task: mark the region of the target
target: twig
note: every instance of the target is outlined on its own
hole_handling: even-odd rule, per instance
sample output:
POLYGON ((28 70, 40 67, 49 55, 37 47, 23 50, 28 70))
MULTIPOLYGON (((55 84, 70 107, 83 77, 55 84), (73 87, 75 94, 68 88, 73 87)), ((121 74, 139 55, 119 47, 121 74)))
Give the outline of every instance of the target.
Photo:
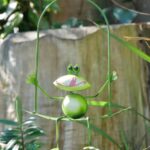
POLYGON ((150 47, 150 45, 146 40, 145 43, 146 44, 149 49, 150 47))
POLYGON ((125 39, 130 40, 141 40, 150 41, 150 38, 146 37, 134 37, 124 36, 125 39))

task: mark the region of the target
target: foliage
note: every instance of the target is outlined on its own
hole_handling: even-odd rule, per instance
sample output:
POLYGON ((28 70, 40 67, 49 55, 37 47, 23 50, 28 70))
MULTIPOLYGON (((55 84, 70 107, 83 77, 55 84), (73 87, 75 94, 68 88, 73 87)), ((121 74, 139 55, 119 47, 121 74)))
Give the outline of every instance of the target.
MULTIPOLYGON (((13 0, 1 0, 0 3, 0 38, 5 38, 9 33, 21 31, 25 31, 36 30, 37 23, 41 13, 47 5, 47 4, 51 2, 53 0, 43 0, 45 1, 39 0, 40 1, 34 0, 27 1, 13 0)), ((73 27, 86 26, 90 24, 88 21, 83 20, 76 18, 72 16, 65 21, 63 22, 56 22, 52 21, 52 14, 56 14, 60 9, 59 5, 55 2, 46 12, 44 16, 42 18, 42 23, 41 21, 40 29, 56 28, 69 27, 73 27)), ((102 10, 105 12, 110 23, 128 23, 133 21, 137 14, 128 10, 125 10, 122 8, 111 6, 106 7, 102 10)), ((102 19, 98 18, 97 23, 98 21, 100 25, 106 22, 102 19)), ((123 3, 130 2, 132 1, 130 0, 122 0, 123 3)))
MULTIPOLYGON (((14 0, 1 0, 0 3, 0 37, 3 38, 5 37, 10 33, 16 28, 17 30, 24 31, 35 30, 36 28, 39 17, 42 11, 45 7, 50 1, 50 0, 39 1, 35 0, 26 1, 14 0)), ((40 29, 47 29, 50 27, 51 21, 51 13, 56 13, 59 11, 59 7, 56 2, 52 7, 48 9, 45 16, 43 17, 40 29)))
POLYGON ((22 116, 23 118, 21 111, 22 111, 21 107, 22 108, 20 99, 17 96, 16 103, 16 112, 18 120, 17 122, 9 120, 3 119, 0 120, 0 123, 11 126, 5 129, 0 134, 0 141, 5 145, 5 149, 8 150, 32 150, 37 150, 41 147, 42 143, 39 141, 39 137, 45 135, 43 129, 42 129, 36 125, 36 121, 34 117, 31 117, 25 121, 22 121, 22 116))
POLYGON ((137 15, 136 13, 131 12, 128 10, 123 10, 125 9, 115 7, 114 9, 113 7, 113 16, 121 23, 131 23, 133 20, 137 15))

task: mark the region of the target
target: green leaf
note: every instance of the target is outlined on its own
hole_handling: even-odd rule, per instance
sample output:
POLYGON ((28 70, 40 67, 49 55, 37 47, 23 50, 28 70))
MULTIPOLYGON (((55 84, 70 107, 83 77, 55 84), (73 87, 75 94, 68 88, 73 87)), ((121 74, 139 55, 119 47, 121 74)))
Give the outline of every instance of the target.
POLYGON ((118 79, 117 72, 115 71, 113 71, 111 75, 111 81, 114 81, 118 79))
POLYGON ((109 103, 111 107, 114 108, 120 108, 118 109, 122 108, 126 108, 125 107, 115 103, 106 101, 100 101, 90 100, 92 101, 88 101, 88 105, 91 106, 105 107, 109 107, 109 103))
POLYGON ((31 73, 33 74, 28 75, 26 79, 26 83, 35 85, 35 87, 38 83, 38 81, 37 81, 35 73, 31 73))
POLYGON ((6 125, 17 126, 19 124, 17 122, 10 120, 4 119, 0 119, 0 123, 6 125))
MULTIPOLYGON (((39 19, 39 15, 37 11, 38 10, 36 10, 32 8, 33 9, 28 10, 28 17, 30 21, 30 24, 31 22, 33 26, 37 26, 37 24, 39 19)), ((49 28, 49 24, 47 20, 44 18, 42 18, 41 25, 40 24, 40 29, 48 29, 49 28)))
POLYGON ((11 13, 15 12, 13 11, 16 10, 18 3, 19 2, 15 1, 11 0, 9 3, 9 4, 6 11, 8 17, 11 13))
POLYGON ((18 26, 23 19, 23 14, 19 12, 16 12, 12 14, 8 19, 8 21, 6 25, 6 29, 8 27, 12 27, 13 28, 18 26))
POLYGON ((23 14, 19 12, 14 12, 16 13, 11 14, 11 16, 9 17, 7 22, 4 27, 4 33, 1 34, 1 38, 5 38, 7 35, 13 31, 14 27, 16 27, 20 24, 23 19, 23 14))
POLYGON ((30 126, 32 127, 28 127, 28 128, 24 130, 24 134, 31 134, 35 132, 39 134, 37 135, 44 135, 44 134, 43 130, 36 126, 30 126))
POLYGON ((22 124, 25 125, 31 125, 35 122, 33 120, 29 120, 27 121, 26 121, 22 124))
POLYGON ((32 139, 32 140, 44 135, 45 135, 43 131, 44 130, 34 130, 36 129, 32 130, 32 131, 25 134, 25 138, 24 139, 28 140, 32 139))
POLYGON ((121 38, 116 35, 111 33, 111 37, 118 41, 119 42, 124 46, 130 50, 141 58, 148 62, 150 62, 150 56, 144 53, 142 49, 136 47, 128 42, 127 42, 121 38))
MULTIPOLYGON (((13 1, 11 0, 7 6, 7 9, 4 13, 0 14, 0 20, 5 20, 14 12, 17 7, 18 3, 17 1, 13 1)), ((0 8, 4 6, 7 4, 7 1, 5 0, 1 0, 0 3, 0 8), (2 6, 2 5, 3 5, 3 6, 2 6)))
POLYGON ((6 0, 0 0, 0 10, 4 9, 2 8, 5 7, 8 5, 8 1, 6 0))
POLYGON ((113 14, 116 19, 121 23, 131 23, 133 20, 137 15, 137 14, 128 10, 123 9, 121 8, 115 7, 113 10, 113 14))
POLYGON ((33 142, 27 143, 25 145, 26 150, 39 150, 41 146, 41 144, 36 141, 31 141, 33 142))
POLYGON ((17 142, 16 139, 12 139, 7 143, 6 148, 6 150, 12 149, 16 142, 17 142))
MULTIPOLYGON (((1 132, 0 137, 0 141, 3 141, 3 143, 7 143, 7 149, 10 150, 15 150, 22 149, 22 135, 23 137, 23 142, 25 145, 25 149, 28 150, 37 150, 41 147, 42 143, 39 141, 39 137, 45 135, 43 130, 37 126, 36 127, 35 118, 33 117, 31 117, 23 123, 19 124, 19 126, 16 126, 12 128, 8 128, 1 132), (18 147, 19 145, 19 149, 18 147)), ((17 115, 22 109, 21 107, 19 111, 18 108, 19 105, 20 107, 20 101, 19 97, 16 101, 19 103, 16 105, 17 109, 17 115)), ((23 118, 19 119, 19 120, 23 120, 21 119, 23 118)), ((19 118, 21 117, 16 117, 19 118)), ((19 121, 21 122, 23 121, 19 121)))
MULTIPOLYGON (((92 130, 96 133, 102 136, 111 142, 119 147, 120 147, 120 146, 117 141, 116 141, 109 135, 103 130, 94 125, 95 124, 90 123, 90 126, 91 130, 92 130)), ((85 126, 87 126, 87 123, 86 122, 82 122, 80 121, 79 123, 85 126)))
POLYGON ((120 134, 121 140, 125 148, 125 150, 129 150, 128 142, 127 139, 127 135, 126 137, 125 132, 122 128, 120 131, 120 134))
POLYGON ((8 1, 6 0, 1 0, 0 3, 0 5, 4 5, 8 4, 8 1))
POLYGON ((20 148, 19 144, 17 144, 11 149, 14 150, 19 150, 19 146, 20 148))

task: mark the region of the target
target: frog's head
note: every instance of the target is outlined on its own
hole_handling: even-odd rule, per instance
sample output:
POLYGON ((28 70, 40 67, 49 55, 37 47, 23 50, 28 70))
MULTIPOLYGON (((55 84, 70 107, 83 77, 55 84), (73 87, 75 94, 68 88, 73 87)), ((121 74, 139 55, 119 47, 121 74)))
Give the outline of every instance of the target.
POLYGON ((72 66, 73 65, 69 65, 67 68, 68 75, 65 75, 60 77, 56 80, 54 81, 54 85, 59 88, 66 91, 77 91, 84 90, 90 88, 90 84, 83 78, 79 76, 80 68, 79 69, 78 65, 72 66))

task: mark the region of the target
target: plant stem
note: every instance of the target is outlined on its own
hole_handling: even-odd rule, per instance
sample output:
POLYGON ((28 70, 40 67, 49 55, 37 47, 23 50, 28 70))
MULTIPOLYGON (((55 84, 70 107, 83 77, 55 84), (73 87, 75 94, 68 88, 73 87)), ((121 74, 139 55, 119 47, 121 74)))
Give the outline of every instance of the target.
POLYGON ((25 150, 24 136, 23 129, 23 115, 22 106, 22 102, 20 98, 20 97, 17 96, 15 99, 15 105, 17 120, 19 129, 20 129, 21 136, 22 150, 25 150))
MULTIPOLYGON (((108 68, 107 69, 108 83, 109 81, 108 86, 108 97, 110 103, 111 101, 112 96, 111 83, 111 77, 110 79, 111 75, 111 55, 110 40, 110 29, 108 20, 105 14, 101 8, 96 3, 91 0, 86 0, 88 1, 98 10, 103 17, 107 26, 107 32, 108 46, 107 54, 108 58, 107 66, 108 68)), ((109 113, 111 116, 112 112, 111 107, 109 102, 109 113)))
POLYGON ((87 124, 88 136, 88 142, 89 146, 92 144, 91 139, 91 131, 90 124, 89 117, 87 117, 87 124))
POLYGON ((64 116, 60 116, 62 117, 58 117, 56 121, 56 143, 58 150, 59 148, 59 121, 60 121, 64 118, 66 117, 64 116))
MULTIPOLYGON (((38 78, 39 64, 39 37, 40 23, 42 19, 42 18, 46 12, 46 11, 51 5, 57 1, 58 0, 53 0, 52 2, 47 5, 40 16, 37 26, 37 33, 36 48, 35 50, 36 52, 35 67, 35 73, 36 79, 38 82, 38 78)), ((38 111, 38 88, 39 87, 35 86, 35 93, 34 108, 34 112, 37 113, 38 111)))
POLYGON ((126 107, 128 108, 121 109, 121 110, 111 114, 110 116, 110 114, 99 117, 102 119, 106 119, 111 118, 122 113, 123 112, 128 111, 133 109, 130 107, 126 107))
POLYGON ((101 94, 108 84, 109 82, 108 78, 105 82, 96 94, 92 96, 85 96, 85 98, 90 98, 88 99, 92 98, 95 98, 101 94))
POLYGON ((25 149, 24 137, 22 124, 18 127, 20 128, 21 136, 22 149, 22 150, 26 150, 25 149))
POLYGON ((57 119, 56 122, 56 143, 58 149, 59 147, 59 119, 57 119))

